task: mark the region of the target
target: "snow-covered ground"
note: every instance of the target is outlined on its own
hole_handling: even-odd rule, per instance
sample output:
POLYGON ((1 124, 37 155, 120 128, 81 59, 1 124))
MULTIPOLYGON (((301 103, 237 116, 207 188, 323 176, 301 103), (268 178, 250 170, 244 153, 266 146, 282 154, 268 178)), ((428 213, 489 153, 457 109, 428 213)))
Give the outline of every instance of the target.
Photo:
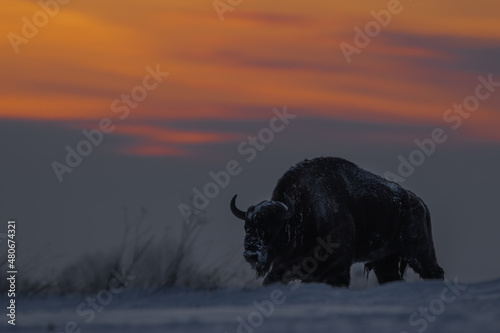
MULTIPOLYGON (((115 294, 105 291, 94 295, 94 299, 80 296, 17 298, 17 324, 15 328, 7 325, 5 315, 0 326, 0 331, 33 332, 225 332, 389 332, 454 332, 500 332, 500 280, 469 284, 464 284, 451 280, 449 282, 437 281, 399 282, 362 290, 335 288, 317 284, 259 287, 248 289, 189 290, 176 288, 154 292, 127 290, 115 294)), ((1 304, 6 304, 4 297, 1 304)))

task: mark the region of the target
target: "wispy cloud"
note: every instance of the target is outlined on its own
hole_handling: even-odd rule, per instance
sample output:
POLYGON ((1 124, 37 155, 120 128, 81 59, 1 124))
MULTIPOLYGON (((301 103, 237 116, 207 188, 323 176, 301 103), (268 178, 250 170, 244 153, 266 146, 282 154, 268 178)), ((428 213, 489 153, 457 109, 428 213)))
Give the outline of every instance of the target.
MULTIPOLYGON (((17 55, 11 51, 8 39, 1 39, 0 67, 3 73, 0 82, 0 118, 48 120, 69 124, 86 120, 95 121, 110 115, 110 103, 142 79, 145 65, 159 63, 172 74, 162 87, 150 95, 115 134, 136 140, 136 144, 120 151, 133 154, 182 155, 189 145, 226 142, 235 139, 222 130, 211 133, 201 133, 169 126, 157 128, 154 124, 172 121, 196 122, 198 118, 215 122, 265 119, 269 109, 276 105, 287 104, 305 116, 356 122, 384 122, 390 124, 432 124, 439 120, 444 109, 470 91, 477 74, 500 73, 497 27, 499 3, 480 6, 462 0, 412 3, 358 58, 355 64, 348 66, 338 50, 339 41, 353 35, 352 26, 366 22, 374 5, 370 0, 351 3, 320 1, 314 4, 246 2, 221 23, 209 2, 204 6, 193 0, 178 3, 150 0, 139 3, 128 0, 119 3, 91 1, 70 3, 17 55)), ((466 132, 483 140, 497 140, 493 125, 498 119, 498 97, 492 97, 473 118, 466 132)), ((35 1, 18 1, 0 14, 0 32, 21 32, 23 15, 29 18, 40 8, 35 1)))

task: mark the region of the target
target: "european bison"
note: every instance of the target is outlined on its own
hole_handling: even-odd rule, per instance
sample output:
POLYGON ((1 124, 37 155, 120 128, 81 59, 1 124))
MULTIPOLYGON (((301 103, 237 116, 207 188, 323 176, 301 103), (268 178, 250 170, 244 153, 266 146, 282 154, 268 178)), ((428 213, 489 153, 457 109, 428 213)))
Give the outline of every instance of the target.
POLYGON ((406 267, 410 267, 424 279, 443 279, 443 269, 437 264, 432 237, 429 209, 417 195, 395 183, 371 173, 344 159, 332 157, 322 157, 303 161, 290 168, 279 180, 274 190, 270 201, 264 201, 243 211, 236 207, 236 194, 232 199, 230 207, 233 214, 238 218, 245 221, 245 248, 244 257, 257 272, 258 276, 265 276, 264 285, 279 282, 287 283, 295 279, 310 282, 326 283, 335 286, 348 286, 350 282, 350 267, 355 262, 365 262, 366 271, 374 270, 379 283, 402 280, 406 267))

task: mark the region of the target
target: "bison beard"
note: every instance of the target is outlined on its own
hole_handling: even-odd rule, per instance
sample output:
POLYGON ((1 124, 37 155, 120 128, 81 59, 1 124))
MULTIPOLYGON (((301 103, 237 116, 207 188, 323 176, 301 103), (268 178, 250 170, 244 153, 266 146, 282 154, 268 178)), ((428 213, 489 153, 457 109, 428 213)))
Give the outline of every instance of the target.
POLYGON ((241 211, 236 206, 236 194, 231 201, 231 211, 237 217, 245 221, 245 259, 257 272, 258 276, 265 276, 264 284, 279 282, 286 283, 294 279, 310 282, 326 283, 335 286, 348 286, 350 282, 350 267, 355 262, 365 262, 366 271, 374 271, 380 284, 403 279, 405 270, 408 265, 424 279, 443 279, 444 273, 441 267, 437 264, 432 236, 429 210, 423 201, 413 193, 397 184, 371 173, 344 159, 331 157, 322 157, 303 161, 290 168, 279 180, 273 192, 271 200, 249 207, 247 211, 241 211), (318 254, 318 239, 327 239, 337 245, 334 251, 314 263, 314 269, 306 274, 296 269, 318 254))

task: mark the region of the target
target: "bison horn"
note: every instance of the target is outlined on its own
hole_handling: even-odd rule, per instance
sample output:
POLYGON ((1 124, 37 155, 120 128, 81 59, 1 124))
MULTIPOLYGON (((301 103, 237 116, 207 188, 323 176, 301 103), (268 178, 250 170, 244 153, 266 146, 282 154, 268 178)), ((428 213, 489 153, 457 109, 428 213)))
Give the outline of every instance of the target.
POLYGON ((285 221, 293 217, 294 213, 294 207, 290 199, 286 193, 284 195, 285 201, 284 205, 285 205, 287 209, 284 214, 283 219, 285 221))
POLYGON ((237 195, 234 195, 234 196, 231 201, 230 207, 233 214, 238 218, 242 220, 245 220, 246 216, 246 213, 243 211, 239 210, 236 206, 236 199, 237 195))

